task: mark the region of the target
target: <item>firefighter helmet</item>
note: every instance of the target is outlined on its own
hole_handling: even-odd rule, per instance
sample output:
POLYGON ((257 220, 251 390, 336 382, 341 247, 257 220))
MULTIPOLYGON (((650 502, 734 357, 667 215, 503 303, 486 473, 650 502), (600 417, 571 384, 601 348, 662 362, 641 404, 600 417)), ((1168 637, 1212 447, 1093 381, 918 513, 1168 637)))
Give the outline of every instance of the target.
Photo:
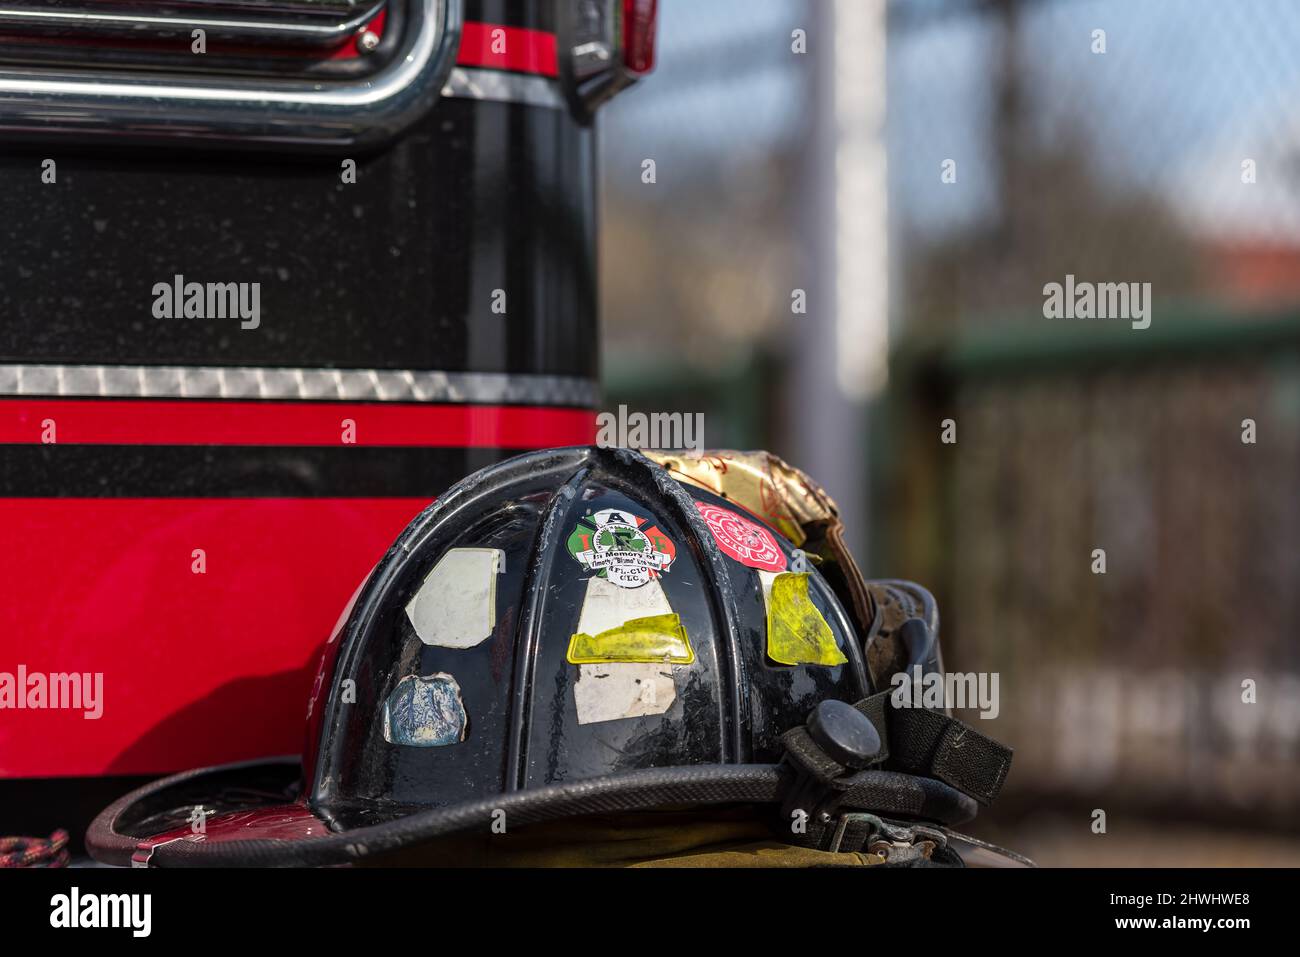
POLYGON ((783 805, 773 821, 804 820, 789 839, 825 850, 858 849, 911 821, 950 826, 967 818, 1000 787, 1010 753, 977 734, 948 747, 959 723, 931 709, 921 724, 886 706, 888 674, 900 667, 938 669, 937 614, 927 591, 908 583, 863 581, 842 543, 833 503, 806 477, 770 456, 721 453, 702 459, 590 447, 528 453, 482 470, 461 482, 414 520, 362 584, 325 647, 310 700, 303 762, 256 762, 173 776, 129 794, 97 817, 86 842, 99 860, 163 865, 336 863, 361 860, 463 831, 615 811, 738 803, 783 805))

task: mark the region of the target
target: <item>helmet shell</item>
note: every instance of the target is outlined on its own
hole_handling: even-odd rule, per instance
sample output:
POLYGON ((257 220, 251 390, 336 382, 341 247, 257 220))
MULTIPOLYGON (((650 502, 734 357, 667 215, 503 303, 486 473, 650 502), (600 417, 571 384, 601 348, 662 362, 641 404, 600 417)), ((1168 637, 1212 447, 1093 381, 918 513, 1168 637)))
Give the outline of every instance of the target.
POLYGON ((385 822, 417 810, 627 770, 697 765, 776 763, 781 755, 778 738, 825 698, 857 699, 867 692, 861 652, 845 609, 815 567, 794 575, 804 558, 789 541, 735 504, 702 488, 681 485, 650 459, 632 451, 577 448, 526 454, 480 471, 461 483, 415 519, 371 574, 346 621, 327 644, 311 705, 305 771, 311 809, 342 829, 385 822), (792 585, 825 625, 819 662, 781 663, 773 657, 767 635, 774 579, 783 573, 782 594, 792 585), (619 620, 657 623, 647 647, 645 630, 618 631, 619 620), (585 660, 583 654, 617 646, 620 661, 585 660))

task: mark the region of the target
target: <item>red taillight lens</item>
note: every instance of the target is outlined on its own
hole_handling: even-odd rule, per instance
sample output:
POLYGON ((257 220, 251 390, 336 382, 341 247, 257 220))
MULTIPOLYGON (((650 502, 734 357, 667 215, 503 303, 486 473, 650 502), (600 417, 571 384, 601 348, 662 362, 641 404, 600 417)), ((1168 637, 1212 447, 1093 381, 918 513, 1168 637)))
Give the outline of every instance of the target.
POLYGON ((655 31, 657 11, 657 0, 623 0, 623 55, 625 68, 634 74, 643 75, 652 71, 655 64, 655 31))

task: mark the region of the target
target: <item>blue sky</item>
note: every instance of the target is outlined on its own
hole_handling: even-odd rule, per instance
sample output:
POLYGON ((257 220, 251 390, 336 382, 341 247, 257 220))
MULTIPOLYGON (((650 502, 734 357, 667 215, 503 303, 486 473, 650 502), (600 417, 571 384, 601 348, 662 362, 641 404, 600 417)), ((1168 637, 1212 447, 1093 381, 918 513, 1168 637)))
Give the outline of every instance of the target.
MULTIPOLYGON (((1076 136, 1114 188, 1158 190, 1176 204, 1194 206, 1236 188, 1239 170, 1233 156, 1269 157, 1273 206, 1300 176, 1289 157, 1300 141, 1300 0, 1027 0, 1020 48, 1043 137, 1076 136), (1106 30, 1107 53, 1091 53, 1092 30, 1106 30)), ((806 107, 800 61, 789 53, 789 30, 808 22, 807 5, 821 0, 660 0, 659 70, 639 88, 612 103, 603 121, 607 156, 629 151, 685 167, 728 166, 796 139, 806 107)), ((897 25, 890 37, 888 73, 891 207, 899 223, 933 236, 962 226, 986 213, 995 200, 987 135, 992 81, 999 51, 997 31, 990 17, 961 13, 965 0, 894 0, 896 13, 942 11, 916 25, 897 25), (938 190, 939 163, 948 157, 958 159, 960 190, 938 190)))
MULTIPOLYGON (((1269 157, 1275 161, 1267 171, 1276 189, 1297 176, 1285 158, 1300 141, 1300 4, 1291 0, 1041 0, 1026 6, 1020 48, 1043 137, 1077 136, 1099 170, 1117 189, 1140 188, 1158 191, 1177 204, 1194 205, 1239 185, 1239 157, 1269 157), (1092 30, 1105 29, 1107 53, 1091 53, 1092 30)), ((891 184, 895 210, 921 231, 943 231, 979 216, 993 199, 988 143, 989 89, 999 38, 987 17, 954 16, 891 36, 889 75, 891 184), (944 193, 936 188, 939 164, 947 157, 959 158, 959 175, 969 188, 944 193)))

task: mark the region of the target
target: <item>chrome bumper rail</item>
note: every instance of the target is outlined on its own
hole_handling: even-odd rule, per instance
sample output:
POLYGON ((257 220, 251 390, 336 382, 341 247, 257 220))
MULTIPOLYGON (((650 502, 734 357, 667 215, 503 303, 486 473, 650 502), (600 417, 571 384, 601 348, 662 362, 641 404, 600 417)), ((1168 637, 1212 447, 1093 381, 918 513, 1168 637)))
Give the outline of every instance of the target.
POLYGON ((393 56, 377 72, 361 78, 331 82, 298 79, 230 77, 121 72, 96 74, 87 71, 0 66, 0 130, 9 138, 96 140, 100 142, 362 149, 383 144, 419 120, 436 102, 454 64, 461 36, 462 0, 409 0, 404 33, 393 56))
POLYGON ((203 29, 209 38, 244 43, 272 43, 283 46, 327 46, 341 44, 370 21, 384 7, 384 0, 338 6, 301 3, 276 5, 263 12, 249 4, 228 7, 163 4, 152 10, 123 3, 69 3, 65 0, 36 4, 24 4, 12 0, 0 4, 0 33, 90 39, 110 37, 140 40, 190 39, 194 29, 203 29))

